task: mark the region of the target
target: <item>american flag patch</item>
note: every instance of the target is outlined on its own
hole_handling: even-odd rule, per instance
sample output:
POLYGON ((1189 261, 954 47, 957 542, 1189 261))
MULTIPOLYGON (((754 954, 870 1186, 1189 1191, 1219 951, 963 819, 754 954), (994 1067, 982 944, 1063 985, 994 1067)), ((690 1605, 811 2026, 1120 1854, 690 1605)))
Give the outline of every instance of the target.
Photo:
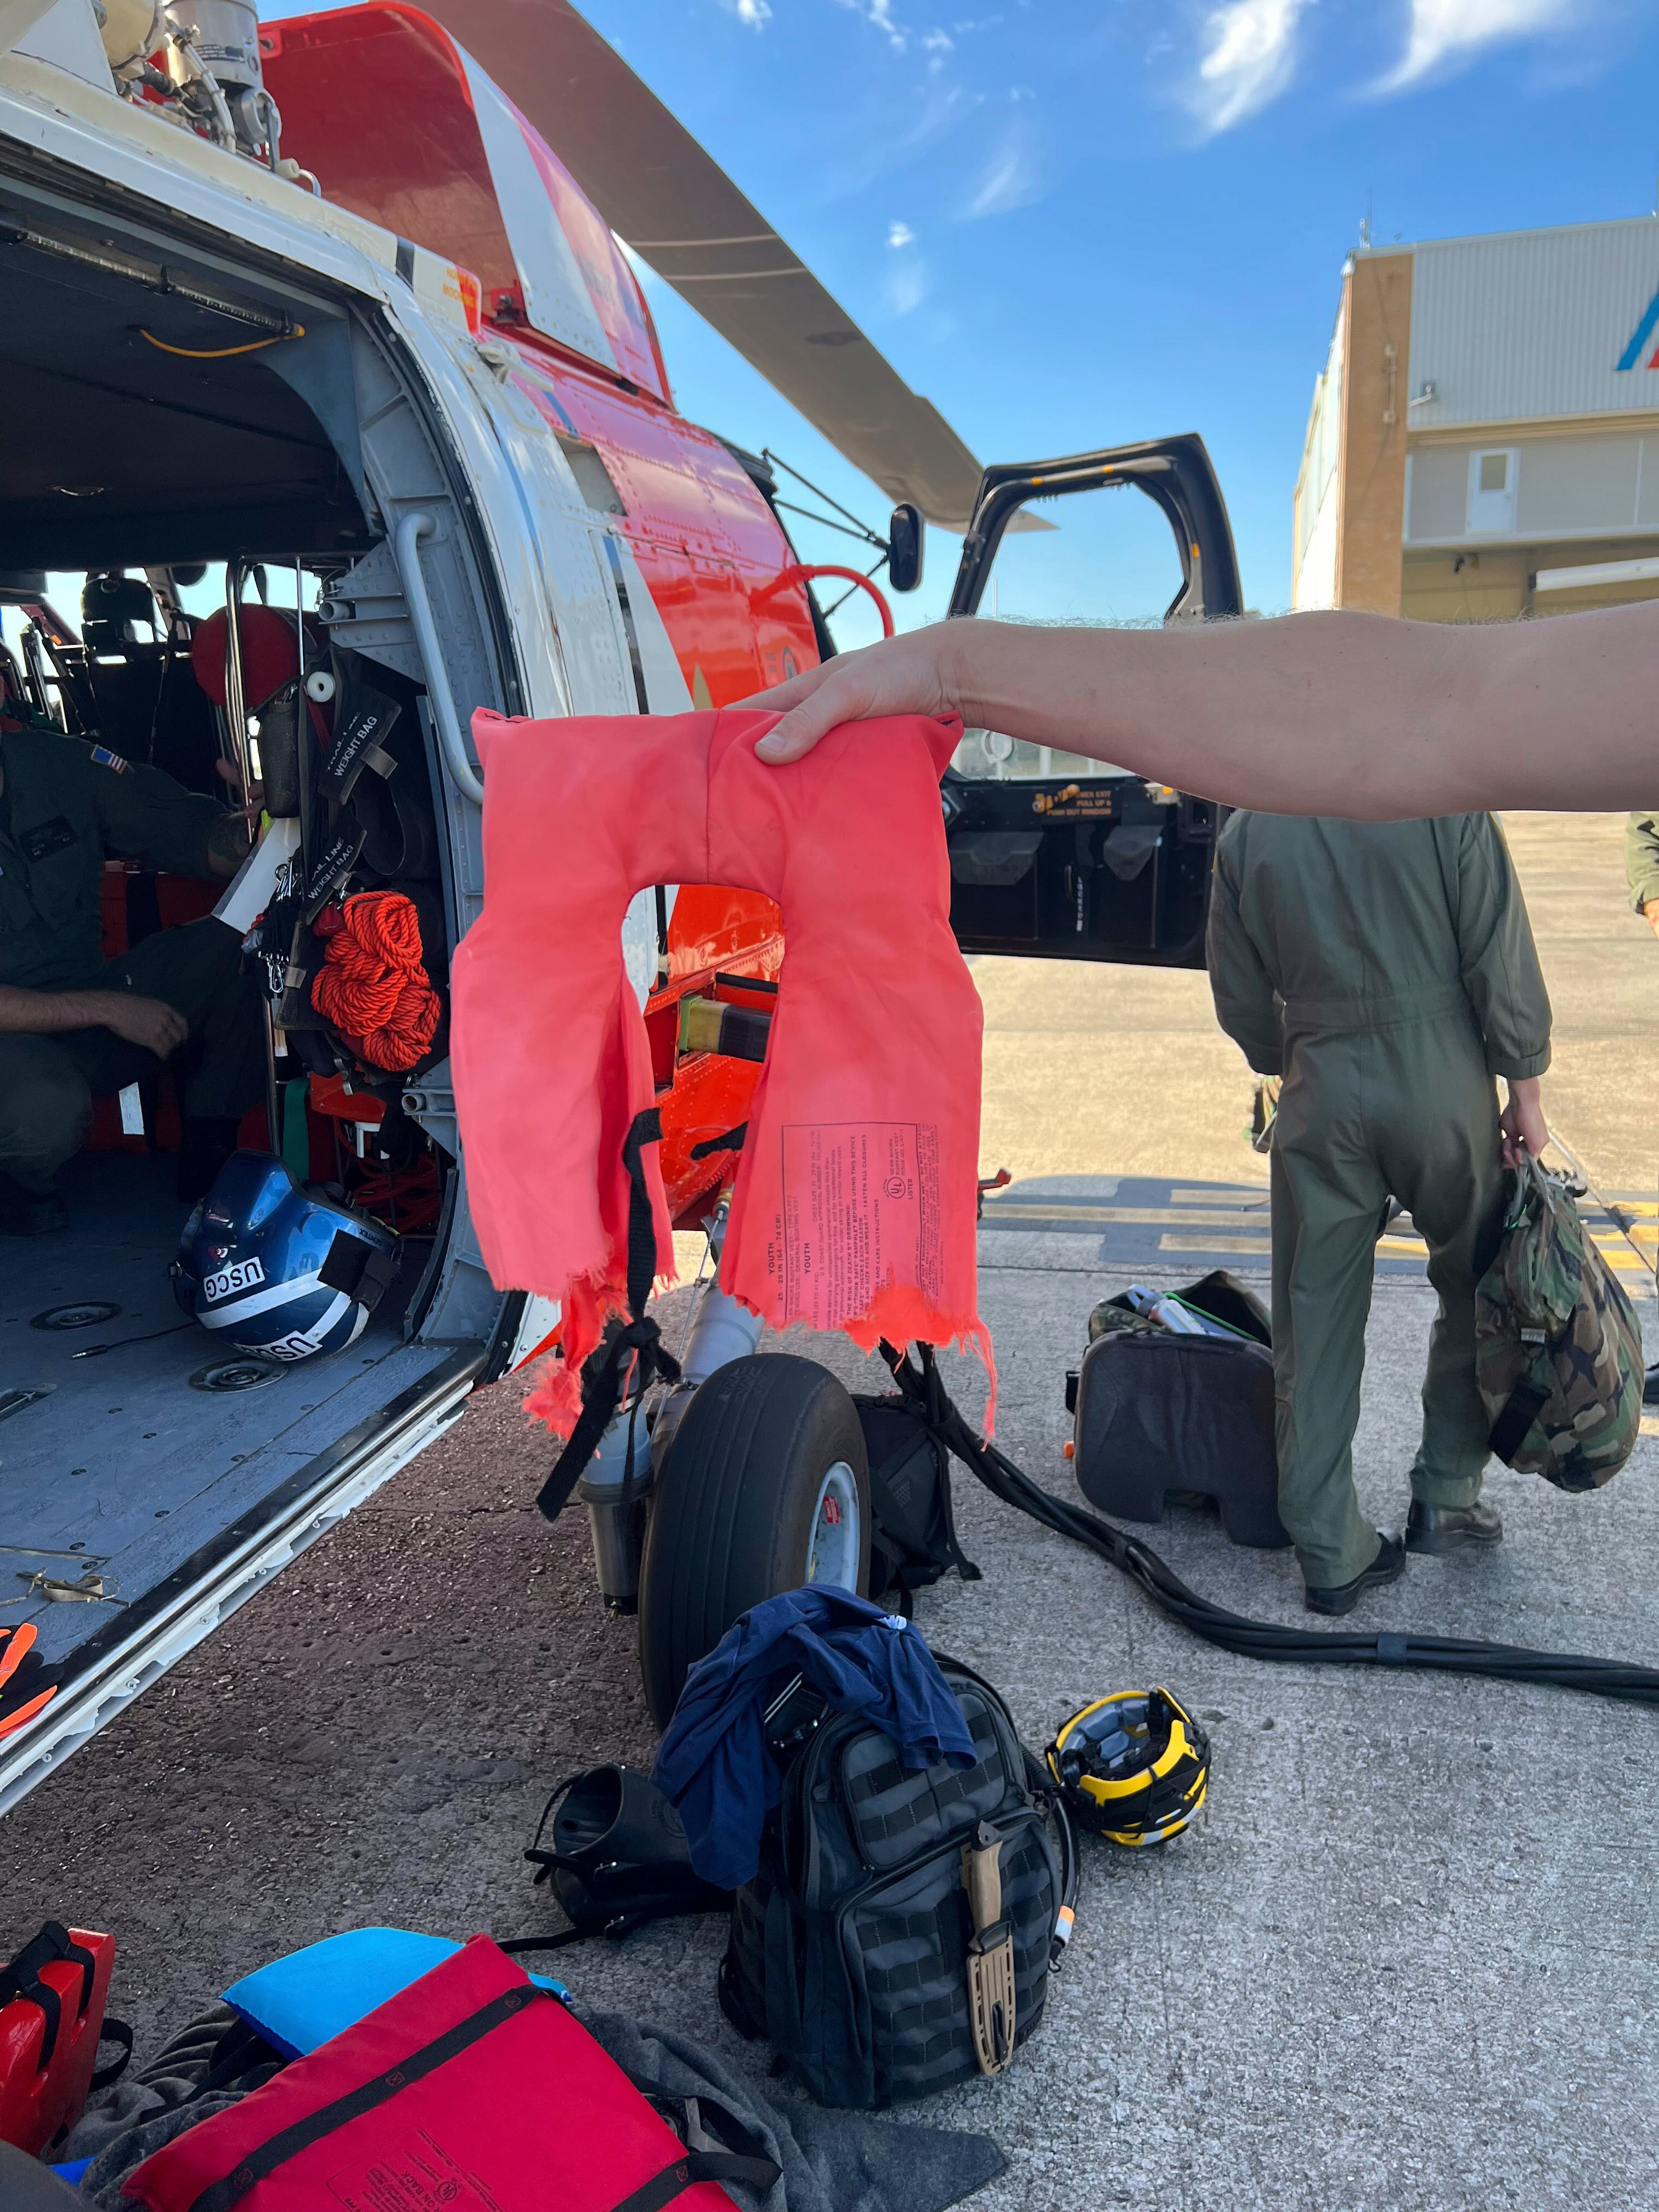
POLYGON ((125 772, 130 764, 125 757, 101 745, 94 745, 90 748, 90 756, 93 760, 119 773, 125 772))

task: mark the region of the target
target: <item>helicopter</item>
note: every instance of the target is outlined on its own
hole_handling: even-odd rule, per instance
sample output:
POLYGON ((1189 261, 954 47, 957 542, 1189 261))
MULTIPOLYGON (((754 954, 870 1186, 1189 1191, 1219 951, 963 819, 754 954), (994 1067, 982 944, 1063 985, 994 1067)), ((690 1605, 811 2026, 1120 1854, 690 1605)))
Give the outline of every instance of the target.
MULTIPOLYGON (((69 1173, 70 1230, 7 1257, 12 1372, 0 1395, 9 1507, 0 1551, 0 1623, 30 1622, 63 1680, 46 1709, 0 1742, 3 1811, 462 1413, 467 1398, 556 1343, 556 1307, 489 1279, 472 1234, 447 1051, 447 959, 482 908, 482 772, 468 732, 475 708, 544 719, 720 708, 835 650, 816 583, 861 591, 891 629, 887 593, 916 587, 929 523, 963 538, 950 615, 975 617, 1008 532, 1037 526, 1034 506, 1105 488, 1142 493, 1169 521, 1182 580, 1169 621, 1234 617, 1243 607, 1226 507, 1200 438, 1188 434, 1056 459, 982 468, 667 109, 566 0, 378 0, 261 25, 245 0, 0 0, 0 257, 12 309, 0 339, 0 598, 18 636, 0 655, 0 714, 162 769, 198 793, 264 784, 264 834, 233 892, 113 858, 100 871, 105 954, 210 912, 240 928, 263 992, 268 1079, 240 1139, 396 1233, 397 1279, 351 1349, 312 1362, 223 1356, 173 1308, 164 1266, 182 1218, 167 1176, 180 1109, 166 1073, 104 1102, 69 1173), (632 253, 653 268, 895 503, 872 570, 799 558, 784 465, 682 416, 632 253), (314 1008, 311 925, 358 889, 407 895, 440 1017, 422 1048, 389 1067, 314 1008), (345 808, 323 789, 325 769, 367 713, 391 734, 345 808), (80 618, 58 610, 47 578, 81 579, 80 618)), ((1215 808, 1142 781, 970 730, 943 786, 957 938, 966 951, 1179 965, 1200 963, 1215 808)), ((600 1590, 613 1613, 638 1616, 649 1700, 662 1720, 687 1666, 749 1602, 816 1576, 862 1587, 869 1555, 867 1474, 854 1446, 789 1459, 767 1477, 753 1555, 722 1579, 650 1534, 675 1483, 675 1440, 699 1383, 739 1357, 763 1399, 779 1370, 714 1281, 703 1292, 679 1401, 655 1423, 648 1494, 606 1503, 603 1456, 586 1492, 600 1590), (696 1631, 666 1625, 698 1577, 696 1631)), ((734 1160, 714 1142, 745 1120, 786 953, 778 910, 750 890, 662 884, 634 901, 622 945, 650 1037, 675 1226, 718 1228, 734 1160)))

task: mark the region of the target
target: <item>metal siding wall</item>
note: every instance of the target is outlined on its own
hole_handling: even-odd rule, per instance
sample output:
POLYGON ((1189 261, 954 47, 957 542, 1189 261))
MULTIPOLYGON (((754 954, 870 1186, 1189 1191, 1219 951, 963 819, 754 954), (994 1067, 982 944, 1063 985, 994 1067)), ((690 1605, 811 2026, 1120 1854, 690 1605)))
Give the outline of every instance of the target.
MULTIPOLYGON (((1411 430, 1659 408, 1659 373, 1643 365, 1622 373, 1615 367, 1659 288, 1659 221, 1645 218, 1534 233, 1419 245, 1415 247, 1409 395, 1415 397, 1426 380, 1437 386, 1435 400, 1410 409, 1411 430)), ((1655 328, 1638 356, 1644 365, 1659 348, 1659 328, 1655 328)))

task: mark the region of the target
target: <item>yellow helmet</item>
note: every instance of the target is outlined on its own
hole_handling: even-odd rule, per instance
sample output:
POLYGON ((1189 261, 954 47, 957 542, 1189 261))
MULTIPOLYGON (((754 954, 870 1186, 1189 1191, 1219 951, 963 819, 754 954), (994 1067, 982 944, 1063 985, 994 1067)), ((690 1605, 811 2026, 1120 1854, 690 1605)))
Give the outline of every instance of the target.
POLYGON ((1120 1844, 1138 1847, 1165 1842, 1185 1828, 1204 1802, 1209 1772, 1208 1739, 1182 1705, 1164 1688, 1117 1693, 1092 1701, 1062 1725, 1045 1753, 1048 1769, 1078 1824, 1120 1844))

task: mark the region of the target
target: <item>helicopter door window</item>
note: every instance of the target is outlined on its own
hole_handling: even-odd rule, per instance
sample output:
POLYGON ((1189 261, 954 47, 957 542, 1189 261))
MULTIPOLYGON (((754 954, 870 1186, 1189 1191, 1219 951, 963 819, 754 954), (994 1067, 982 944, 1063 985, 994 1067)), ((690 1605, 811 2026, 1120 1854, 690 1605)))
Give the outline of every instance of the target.
MULTIPOLYGON (((987 565, 975 614, 981 617, 1055 625, 1157 628, 1183 584, 1182 569, 1169 524, 1152 504, 1124 484, 1026 503, 999 540, 987 565)), ((1026 743, 994 730, 969 729, 951 764, 957 775, 976 781, 1015 782, 1110 777, 1124 772, 1092 758, 1026 743)))
MULTIPOLYGON (((1189 965, 1200 962, 1217 810, 1091 757, 1031 744, 991 727, 965 730, 944 784, 954 932, 965 951, 1189 965)), ((1048 461, 992 467, 982 477, 951 602, 950 615, 1033 623, 1145 628, 1240 611, 1236 562, 1224 507, 1202 441, 1190 435, 1048 461)))

